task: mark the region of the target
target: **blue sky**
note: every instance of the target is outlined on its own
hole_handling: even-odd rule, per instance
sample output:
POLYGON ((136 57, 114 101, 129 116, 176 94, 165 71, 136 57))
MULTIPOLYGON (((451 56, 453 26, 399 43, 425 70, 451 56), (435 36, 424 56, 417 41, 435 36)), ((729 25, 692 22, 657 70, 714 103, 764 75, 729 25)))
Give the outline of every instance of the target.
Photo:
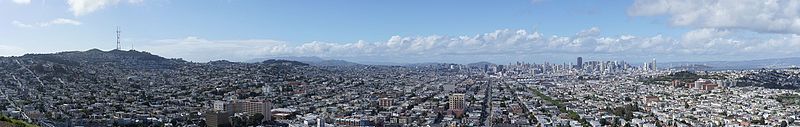
POLYGON ((600 60, 622 60, 638 62, 655 58, 665 61, 737 60, 797 56, 800 42, 796 34, 800 31, 800 20, 797 15, 797 2, 779 0, 775 3, 747 0, 733 2, 676 0, 672 1, 660 0, 533 0, 484 1, 458 0, 407 0, 401 1, 343 0, 310 1, 302 0, 221 0, 215 1, 163 0, 80 0, 55 1, 34 0, 5 0, 0 3, 0 55, 20 55, 26 53, 42 53, 97 48, 107 50, 114 48, 114 26, 122 27, 123 49, 133 48, 164 56, 200 62, 223 59, 237 61, 280 56, 319 56, 325 58, 367 62, 448 62, 465 63, 478 61, 507 62, 519 61, 538 62, 570 62, 577 56, 600 60), (726 9, 735 6, 746 6, 744 9, 726 9))

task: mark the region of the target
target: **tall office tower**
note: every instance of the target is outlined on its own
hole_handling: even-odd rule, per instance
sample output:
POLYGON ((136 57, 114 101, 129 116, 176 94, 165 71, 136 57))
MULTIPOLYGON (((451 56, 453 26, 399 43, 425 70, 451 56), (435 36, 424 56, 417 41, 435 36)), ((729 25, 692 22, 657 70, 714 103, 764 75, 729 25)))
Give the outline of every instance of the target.
POLYGON ((623 61, 621 61, 621 66, 622 70, 628 70, 629 66, 627 62, 623 61))
POLYGON ((499 72, 503 72, 505 70, 505 66, 503 65, 498 65, 497 70, 499 72))
POLYGON ((450 111, 454 113, 456 116, 460 116, 464 113, 464 109, 465 105, 464 102, 464 98, 465 94, 461 93, 454 93, 449 96, 449 107, 450 111))
POLYGON ((650 65, 651 65, 651 70, 657 70, 656 61, 656 59, 653 59, 650 65))
POLYGON ((582 57, 577 57, 576 68, 581 69, 583 68, 583 64, 582 57))

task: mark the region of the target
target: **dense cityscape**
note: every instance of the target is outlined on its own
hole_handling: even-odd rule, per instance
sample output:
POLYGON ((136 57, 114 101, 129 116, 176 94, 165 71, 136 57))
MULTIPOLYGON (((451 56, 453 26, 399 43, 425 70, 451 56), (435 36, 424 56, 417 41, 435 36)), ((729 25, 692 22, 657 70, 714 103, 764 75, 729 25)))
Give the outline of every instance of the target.
MULTIPOLYGON (((0 58, 0 105, 4 116, 36 126, 288 126, 296 127, 357 126, 624 126, 798 126, 800 95, 797 91, 800 70, 796 68, 712 71, 693 71, 659 68, 655 60, 639 65, 619 61, 587 60, 578 57, 576 62, 559 64, 518 62, 506 64, 494 64, 486 62, 467 64, 434 63, 399 66, 379 65, 341 65, 337 66, 311 65, 297 61, 272 59, 256 63, 217 61, 203 63, 189 62, 179 59, 168 59, 145 52, 116 50, 104 51, 94 49, 86 51, 76 51, 0 58)), ((3 126, 14 126, 9 122, 2 122, 3 126)))
POLYGON ((800 127, 800 0, 0 0, 0 127, 800 127))

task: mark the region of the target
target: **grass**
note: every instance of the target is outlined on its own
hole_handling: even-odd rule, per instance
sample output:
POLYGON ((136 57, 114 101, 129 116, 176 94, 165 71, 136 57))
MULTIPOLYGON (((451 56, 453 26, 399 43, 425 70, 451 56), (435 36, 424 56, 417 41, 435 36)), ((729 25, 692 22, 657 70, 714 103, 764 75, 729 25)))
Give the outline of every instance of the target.
POLYGON ((645 84, 653 84, 668 85, 670 81, 671 82, 675 80, 681 81, 682 82, 686 82, 690 83, 695 81, 701 78, 706 79, 724 79, 724 76, 720 75, 699 75, 689 71, 679 71, 681 72, 676 72, 669 75, 664 76, 660 76, 652 78, 644 79, 639 80, 639 81, 644 83, 645 84))
POLYGON ((0 115, 0 122, 7 122, 17 126, 18 127, 38 127, 38 126, 28 123, 24 121, 11 118, 7 117, 3 115, 0 115))
POLYGON ((575 112, 571 110, 567 110, 566 108, 560 100, 555 100, 550 97, 546 95, 545 95, 536 89, 531 89, 536 96, 538 96, 544 100, 553 104, 558 107, 559 111, 563 113, 567 113, 569 118, 575 120, 579 121, 584 127, 588 127, 590 126, 588 122, 584 119, 581 119, 579 115, 575 112))
POLYGON ((786 105, 800 105, 800 95, 792 94, 782 94, 772 97, 771 98, 786 105))
POLYGON ((661 76, 654 79, 652 80, 659 81, 669 81, 678 80, 686 82, 691 82, 695 81, 700 78, 707 79, 721 79, 725 78, 721 75, 700 75, 693 73, 695 72, 684 71, 680 71, 682 72, 678 72, 665 76, 661 76))

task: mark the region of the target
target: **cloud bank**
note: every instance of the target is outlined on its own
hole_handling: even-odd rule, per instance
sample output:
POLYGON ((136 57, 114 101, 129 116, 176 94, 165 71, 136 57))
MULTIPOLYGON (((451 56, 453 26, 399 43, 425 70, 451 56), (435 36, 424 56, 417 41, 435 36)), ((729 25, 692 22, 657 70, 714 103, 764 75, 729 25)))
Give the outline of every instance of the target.
POLYGON ((679 26, 684 26, 700 28, 740 29, 764 33, 785 33, 800 34, 800 1, 794 0, 636 0, 628 10, 628 14, 634 16, 668 16, 670 25, 679 26))
MULTIPOLYGON (((68 0, 67 3, 69 5, 69 9, 73 14, 75 16, 80 16, 84 15, 106 8, 106 7, 118 4, 122 0, 68 0)), ((127 3, 134 4, 140 4, 144 2, 144 0, 128 0, 127 3)))
POLYGON ((23 54, 25 53, 25 49, 19 47, 6 45, 0 45, 0 56, 10 56, 23 54))
POLYGON ((607 36, 599 36, 600 28, 594 27, 578 32, 572 36, 545 35, 537 31, 502 29, 491 32, 469 36, 443 36, 439 35, 404 37, 400 36, 393 36, 384 41, 372 42, 362 41, 338 43, 317 41, 302 43, 292 43, 281 41, 264 39, 244 40, 210 40, 197 37, 190 37, 179 39, 167 39, 148 42, 142 49, 170 57, 177 57, 199 62, 223 59, 238 61, 244 61, 255 58, 261 58, 279 56, 318 56, 332 58, 351 57, 349 58, 368 57, 399 58, 429 57, 438 58, 444 60, 449 57, 460 56, 483 56, 487 55, 502 56, 515 56, 537 54, 592 54, 635 55, 730 55, 760 53, 765 54, 799 54, 800 50, 795 49, 800 46, 800 36, 794 35, 787 35, 770 38, 732 38, 728 36, 729 31, 716 29, 701 29, 689 32, 680 38, 667 37, 660 35, 643 37, 631 35, 607 36))

